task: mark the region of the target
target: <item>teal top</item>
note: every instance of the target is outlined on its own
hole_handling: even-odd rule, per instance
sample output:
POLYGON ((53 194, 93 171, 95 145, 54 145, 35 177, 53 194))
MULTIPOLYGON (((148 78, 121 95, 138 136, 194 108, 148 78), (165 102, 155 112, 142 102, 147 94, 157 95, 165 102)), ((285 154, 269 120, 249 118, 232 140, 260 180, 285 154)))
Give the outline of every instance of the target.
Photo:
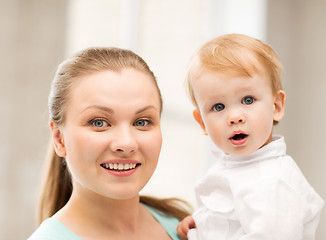
MULTIPOLYGON (((42 223, 39 227, 27 240, 83 240, 74 233, 62 223, 58 220, 52 217, 42 222, 42 223)), ((167 215, 152 207, 145 205, 154 218, 162 225, 171 238, 173 240, 180 240, 177 233, 176 229, 179 222, 179 220, 171 216, 167 215)))

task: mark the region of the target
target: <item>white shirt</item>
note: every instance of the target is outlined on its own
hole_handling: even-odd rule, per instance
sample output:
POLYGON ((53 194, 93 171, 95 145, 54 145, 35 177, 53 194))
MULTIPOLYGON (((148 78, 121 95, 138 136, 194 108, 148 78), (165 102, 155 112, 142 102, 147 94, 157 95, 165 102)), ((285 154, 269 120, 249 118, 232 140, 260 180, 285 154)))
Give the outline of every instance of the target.
POLYGON ((236 156, 220 154, 218 160, 203 178, 196 184, 196 193, 199 209, 193 214, 197 227, 189 231, 188 236, 189 240, 232 240, 238 239, 245 240, 314 240, 321 210, 324 202, 309 184, 292 158, 286 154, 286 145, 283 137, 274 138, 272 142, 253 153, 246 156, 236 156))

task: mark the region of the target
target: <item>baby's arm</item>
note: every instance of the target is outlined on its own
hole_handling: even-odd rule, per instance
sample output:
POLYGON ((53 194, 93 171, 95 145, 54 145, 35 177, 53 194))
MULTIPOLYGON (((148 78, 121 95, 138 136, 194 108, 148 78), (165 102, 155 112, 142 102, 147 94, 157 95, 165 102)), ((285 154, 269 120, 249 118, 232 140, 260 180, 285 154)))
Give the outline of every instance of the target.
POLYGON ((189 230, 196 227, 194 220, 192 217, 193 216, 188 216, 185 218, 178 224, 177 229, 178 235, 179 235, 181 239, 187 239, 187 234, 189 230))

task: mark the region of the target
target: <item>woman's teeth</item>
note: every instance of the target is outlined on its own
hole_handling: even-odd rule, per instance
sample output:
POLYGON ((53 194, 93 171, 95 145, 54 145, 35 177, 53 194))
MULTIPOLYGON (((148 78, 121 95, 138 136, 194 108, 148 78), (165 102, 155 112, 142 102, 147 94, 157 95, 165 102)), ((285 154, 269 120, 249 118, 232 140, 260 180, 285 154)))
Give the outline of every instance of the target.
POLYGON ((105 163, 100 165, 102 166, 102 167, 106 169, 122 171, 125 170, 130 170, 136 168, 136 164, 131 164, 133 163, 128 164, 114 163, 105 163))

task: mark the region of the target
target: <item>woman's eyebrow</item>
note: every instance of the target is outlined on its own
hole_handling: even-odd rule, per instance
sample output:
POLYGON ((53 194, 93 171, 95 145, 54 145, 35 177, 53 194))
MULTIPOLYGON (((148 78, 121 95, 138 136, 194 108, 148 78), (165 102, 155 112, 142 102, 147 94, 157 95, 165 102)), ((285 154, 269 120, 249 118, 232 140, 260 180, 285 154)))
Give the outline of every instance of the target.
POLYGON ((153 110, 157 109, 152 105, 147 106, 140 109, 137 111, 136 110, 136 114, 139 114, 149 109, 155 109, 153 110))
POLYGON ((98 109, 109 113, 114 114, 114 113, 113 109, 110 108, 105 106, 99 105, 91 105, 89 106, 82 110, 84 111, 81 112, 84 112, 89 109, 98 109))
MULTIPOLYGON (((114 114, 114 110, 108 107, 100 105, 91 105, 87 107, 81 112, 83 112, 89 109, 98 109, 109 113, 114 114)), ((142 108, 135 112, 135 114, 139 114, 149 109, 156 109, 153 105, 149 105, 147 106, 146 106, 142 108)))

